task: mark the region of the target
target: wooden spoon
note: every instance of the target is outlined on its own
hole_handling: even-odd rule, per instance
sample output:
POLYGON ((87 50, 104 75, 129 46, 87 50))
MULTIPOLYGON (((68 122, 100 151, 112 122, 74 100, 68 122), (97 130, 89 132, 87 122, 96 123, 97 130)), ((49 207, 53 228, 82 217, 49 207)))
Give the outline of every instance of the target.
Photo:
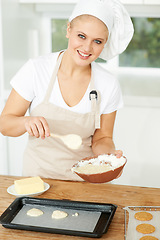
POLYGON ((55 137, 61 139, 66 146, 71 149, 77 149, 81 146, 82 142, 82 140, 80 136, 75 134, 61 135, 59 135, 51 133, 50 134, 51 137, 55 137))

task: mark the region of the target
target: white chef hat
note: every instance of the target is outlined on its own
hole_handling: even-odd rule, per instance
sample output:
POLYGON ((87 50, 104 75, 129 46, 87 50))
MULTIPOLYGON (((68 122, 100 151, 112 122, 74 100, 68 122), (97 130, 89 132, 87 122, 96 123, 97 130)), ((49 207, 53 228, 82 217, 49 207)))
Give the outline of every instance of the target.
POLYGON ((130 17, 127 11, 124 7, 119 0, 80 0, 76 5, 69 19, 70 22, 75 18, 84 14, 91 15, 98 18, 99 19, 107 26, 109 33, 109 37, 100 55, 100 59, 101 58, 105 60, 108 60, 123 52, 127 47, 133 36, 134 30, 132 22, 130 17))

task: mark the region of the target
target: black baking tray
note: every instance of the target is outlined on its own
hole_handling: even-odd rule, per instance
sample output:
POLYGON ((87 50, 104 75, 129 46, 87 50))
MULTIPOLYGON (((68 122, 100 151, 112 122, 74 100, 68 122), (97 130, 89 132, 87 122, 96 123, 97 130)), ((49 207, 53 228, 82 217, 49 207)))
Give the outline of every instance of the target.
MULTIPOLYGON (((88 237, 96 238, 100 238, 103 234, 107 232, 116 210, 117 206, 113 204, 102 203, 86 202, 65 200, 61 200, 38 198, 25 197, 21 197, 15 199, 12 203, 4 212, 0 217, 0 224, 6 228, 17 229, 33 231, 51 233, 69 235, 88 237), (37 225, 37 219, 34 225, 33 222, 28 222, 24 224, 23 221, 26 221, 27 216, 22 209, 29 208, 43 208, 47 209, 52 208, 61 209, 66 212, 69 211, 80 212, 82 219, 79 218, 74 218, 74 224, 70 224, 77 226, 85 223, 85 217, 88 222, 86 225, 86 230, 83 225, 83 229, 75 229, 71 227, 64 229, 63 224, 58 227, 52 226, 46 226, 43 222, 37 225), (88 223, 92 221, 92 218, 95 223, 93 223, 93 229, 88 231, 87 227, 88 223), (21 222, 21 216, 18 223, 15 223, 15 220, 20 214, 24 216, 21 222), (90 214, 90 220, 87 219, 90 214), (79 219, 80 222, 75 223, 79 219), (92 216, 93 213, 93 218, 92 216)), ((49 220, 51 224, 52 220, 49 220)), ((33 221, 33 216, 31 220, 33 221)), ((70 221, 68 217, 68 222, 70 221)))

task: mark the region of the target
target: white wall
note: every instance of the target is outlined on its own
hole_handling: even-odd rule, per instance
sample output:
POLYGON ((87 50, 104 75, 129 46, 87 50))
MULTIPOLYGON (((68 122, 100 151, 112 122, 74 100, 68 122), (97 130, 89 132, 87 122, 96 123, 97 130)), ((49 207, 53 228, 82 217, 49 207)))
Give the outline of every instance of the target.
MULTIPOLYGON (((115 141, 117 148, 122 149, 124 153, 128 160, 123 173, 121 177, 113 182, 115 183, 129 185, 145 186, 154 187, 160 187, 160 157, 159 153, 160 145, 160 107, 145 107, 141 106, 141 102, 141 98, 139 98, 140 106, 127 106, 127 102, 122 110, 118 112, 115 128, 115 141)), ((130 101, 137 102, 137 97, 132 97, 130 101)), ((146 98, 145 101, 149 101, 154 100, 151 98, 146 98)), ((156 98, 155 101, 160 102, 160 98, 156 98)), ((144 101, 143 97, 142 101, 144 101)))

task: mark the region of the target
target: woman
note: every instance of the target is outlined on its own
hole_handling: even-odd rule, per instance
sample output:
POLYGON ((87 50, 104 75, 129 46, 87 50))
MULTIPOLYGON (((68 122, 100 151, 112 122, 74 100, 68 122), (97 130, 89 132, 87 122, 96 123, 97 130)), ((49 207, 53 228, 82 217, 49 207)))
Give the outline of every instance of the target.
POLYGON ((12 79, 11 84, 13 88, 0 118, 0 130, 4 135, 16 137, 28 132, 29 138, 27 146, 24 154, 23 173, 24 176, 34 176, 38 175, 42 177, 67 180, 82 180, 71 173, 71 168, 74 163, 83 158, 89 156, 112 153, 118 157, 122 156, 122 151, 115 150, 115 148, 112 137, 116 112, 122 105, 122 98, 119 86, 115 78, 108 72, 94 62, 99 56, 106 60, 110 59, 124 51, 131 39, 133 34, 133 27, 129 16, 125 9, 118 0, 81 0, 76 6, 69 20, 67 28, 68 48, 64 51, 29 60, 12 79), (50 137, 50 133, 62 135, 73 133, 81 136, 83 141, 81 147, 76 150, 72 150, 66 147, 60 139, 50 137), (31 116, 24 116, 29 108, 31 116))

